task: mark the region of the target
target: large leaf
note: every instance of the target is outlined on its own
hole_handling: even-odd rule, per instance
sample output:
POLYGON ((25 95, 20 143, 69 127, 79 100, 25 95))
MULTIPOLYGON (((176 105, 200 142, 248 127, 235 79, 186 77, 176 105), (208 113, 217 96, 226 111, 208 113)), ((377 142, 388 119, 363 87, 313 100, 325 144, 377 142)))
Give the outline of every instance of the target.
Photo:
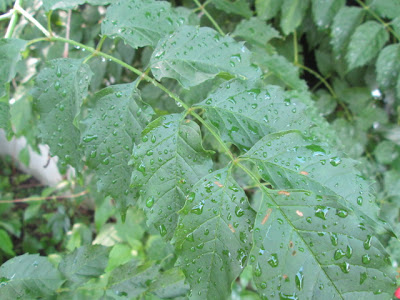
POLYGON ((210 94, 206 100, 197 105, 205 110, 205 116, 219 132, 223 140, 227 142, 233 143, 242 150, 247 150, 263 137, 267 134, 283 130, 293 129, 306 130, 311 126, 311 122, 307 119, 306 106, 300 102, 296 103, 285 97, 284 91, 280 88, 275 86, 270 86, 265 89, 260 89, 248 82, 237 80, 233 80, 223 84, 214 92, 210 94))
POLYGON ((46 67, 39 74, 36 79, 36 87, 33 93, 36 101, 36 106, 40 116, 38 123, 38 127, 40 131, 40 136, 44 143, 48 144, 52 155, 57 155, 63 165, 69 164, 80 169, 82 165, 81 158, 81 150, 79 149, 80 139, 80 132, 75 124, 75 120, 80 111, 80 107, 84 98, 86 97, 92 73, 88 65, 82 63, 82 60, 72 59, 56 59, 48 62, 46 67))
POLYGON ((329 26, 333 18, 337 13, 344 5, 346 1, 344 0, 312 0, 312 10, 314 22, 316 23, 318 27, 325 29, 329 26))
POLYGON ((41 297, 54 295, 56 290, 59 288, 64 281, 62 278, 61 273, 48 261, 47 257, 42 257, 37 254, 23 254, 25 255, 15 257, 4 263, 0 268, 0 291, 1 299, 7 300, 22 299, 35 299, 41 297))
POLYGON ((194 183, 207 174, 212 167, 211 154, 203 149, 201 142, 200 128, 194 121, 184 120, 184 115, 178 114, 173 114, 158 119, 149 124, 143 133, 142 143, 134 148, 133 155, 134 170, 132 174, 132 184, 140 190, 141 201, 139 205, 146 211, 149 223, 157 227, 161 235, 169 239, 171 238, 177 225, 178 212, 184 204, 186 196, 194 183))
POLYGON ((351 70, 357 67, 363 66, 371 60, 376 57, 376 56, 384 45, 389 39, 389 35, 382 24, 378 23, 374 21, 367 21, 358 27, 352 36, 349 44, 347 53, 346 55, 346 59, 348 63, 348 69, 351 70))
POLYGON ((246 265, 250 249, 252 244, 250 236, 255 215, 248 202, 246 195, 230 174, 230 168, 225 168, 208 175, 195 184, 182 210, 176 235, 177 250, 180 255, 180 262, 191 287, 191 299, 226 299, 230 294, 231 284, 246 265))
POLYGON ((301 23, 309 5, 309 0, 284 0, 281 8, 282 12, 281 20, 280 24, 283 32, 287 35, 293 32, 301 23))
POLYGON ((229 13, 238 15, 242 16, 246 18, 250 18, 252 16, 252 12, 249 7, 249 4, 247 0, 233 0, 235 1, 227 0, 211 0, 211 3, 213 3, 217 9, 224 11, 225 13, 229 13))
POLYGON ((62 274, 70 281, 69 285, 80 285, 86 282, 92 278, 96 278, 103 274, 108 262, 109 248, 99 245, 90 245, 88 246, 83 246, 74 250, 73 252, 65 256, 62 260, 59 265, 59 269, 62 274))
POLYGON ((255 78, 259 77, 259 70, 254 66, 250 65, 250 52, 241 42, 237 42, 232 38, 228 36, 222 36, 212 29, 205 27, 183 26, 171 35, 161 40, 155 49, 150 60, 151 71, 158 80, 165 77, 173 78, 177 80, 186 88, 197 85, 207 80, 216 76, 219 72, 225 72, 243 78, 255 78), (193 39, 200 42, 193 43, 193 39))
POLYGON ((251 253, 250 260, 253 267, 253 277, 261 296, 273 299, 390 299, 396 285, 394 278, 394 273, 390 265, 390 261, 383 247, 358 217, 341 205, 338 198, 305 191, 287 191, 281 192, 263 190, 263 196, 259 206, 254 228, 254 246, 251 253))
POLYGON ((46 11, 61 9, 66 10, 75 8, 79 5, 81 5, 87 3, 91 5, 104 5, 108 4, 112 2, 112 0, 67 0, 69 1, 63 0, 43 0, 43 6, 46 11))
POLYGON ((397 0, 373 0, 371 4, 370 3, 370 8, 378 13, 381 17, 385 18, 389 18, 392 19, 398 17, 400 14, 400 2, 397 0))
POLYGON ((331 35, 332 37, 331 42, 334 54, 339 57, 347 46, 351 36, 354 32, 357 27, 361 23, 365 13, 363 9, 357 7, 353 7, 343 6, 339 11, 334 18, 331 28, 331 35))
POLYGON ((144 0, 119 0, 111 5, 107 10, 106 18, 102 23, 102 33, 111 37, 121 37, 127 43, 134 48, 146 46, 155 46, 161 38, 171 33, 179 27, 188 23, 188 13, 184 10, 179 10, 172 8, 170 3, 166 1, 144 0))
POLYGON ((86 156, 88 166, 93 169, 97 177, 97 188, 106 196, 112 196, 115 200, 118 206, 122 209, 126 208, 132 201, 133 196, 129 188, 130 182, 130 178, 133 169, 128 164, 134 143, 139 142, 141 132, 149 122, 153 113, 152 108, 143 102, 134 84, 122 84, 108 87, 95 94, 92 100, 93 106, 89 111, 87 116, 82 122, 82 135, 81 140, 86 156))
POLYGON ((377 80, 381 87, 386 88, 390 87, 395 85, 400 71, 400 44, 393 44, 384 48, 380 53, 376 64, 377 76, 377 80))
POLYGON ((284 131, 266 136, 262 139, 243 156, 249 158, 257 165, 258 171, 261 177, 272 185, 276 189, 299 189, 308 190, 318 195, 334 196, 341 199, 349 209, 353 209, 360 216, 364 218, 366 222, 374 226, 382 226, 383 222, 378 219, 378 208, 375 202, 375 198, 370 192, 370 188, 368 184, 361 176, 355 167, 355 162, 342 156, 341 154, 329 149, 327 145, 320 145, 314 141, 305 139, 298 131, 284 131))
POLYGON ((242 20, 236 27, 232 35, 235 37, 239 37, 250 43, 252 45, 258 45, 264 48, 269 41, 274 38, 279 37, 279 32, 272 27, 272 26, 257 18, 252 18, 248 20, 242 20))
POLYGON ((268 20, 276 16, 280 10, 282 3, 282 1, 270 0, 256 0, 255 3, 256 10, 257 14, 257 16, 263 20, 268 20))

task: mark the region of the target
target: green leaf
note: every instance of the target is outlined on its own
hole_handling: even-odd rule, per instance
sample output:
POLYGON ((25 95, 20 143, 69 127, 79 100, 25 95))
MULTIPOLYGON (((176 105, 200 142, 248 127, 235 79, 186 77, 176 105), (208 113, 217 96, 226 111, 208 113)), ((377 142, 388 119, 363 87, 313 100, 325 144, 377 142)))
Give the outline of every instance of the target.
POLYGON ((260 19, 254 17, 248 20, 242 20, 236 27, 233 33, 232 32, 233 37, 238 37, 242 38, 246 41, 252 45, 257 45, 263 47, 265 47, 270 40, 274 38, 280 37, 279 32, 270 25, 266 23, 260 19))
POLYGON ((328 145, 320 144, 316 141, 306 139, 297 131, 283 131, 278 133, 267 135, 249 150, 243 157, 251 159, 257 166, 259 173, 263 180, 270 183, 276 189, 301 189, 310 191, 318 195, 334 196, 338 198, 350 209, 354 210, 357 215, 362 217, 365 221, 373 226, 383 227, 383 223, 378 217, 378 208, 375 202, 375 198, 370 192, 370 187, 355 168, 355 162, 330 149, 328 145))
POLYGON ((260 89, 249 82, 237 80, 233 80, 223 84, 214 92, 209 95, 207 99, 196 106, 205 109, 205 116, 218 131, 225 142, 233 143, 240 149, 245 151, 249 149, 258 141, 267 134, 283 130, 292 129, 306 130, 311 126, 311 122, 307 118, 306 108, 304 104, 300 102, 293 102, 285 96, 284 92, 281 88, 274 86, 269 86, 265 89, 260 89))
POLYGON ((334 52, 336 56, 341 56, 343 51, 347 46, 350 40, 350 38, 356 29, 358 25, 360 25, 365 14, 364 10, 358 7, 354 7, 344 6, 339 11, 334 18, 331 28, 331 35, 332 37, 331 42, 334 52))
POLYGON ((376 65, 377 77, 377 81, 382 88, 387 88, 395 86, 400 70, 400 44, 392 44, 384 48, 379 54, 376 65))
POLYGON ((108 283, 108 288, 114 291, 117 295, 131 298, 136 297, 147 290, 151 281, 158 277, 159 273, 158 266, 147 263, 143 265, 137 265, 140 263, 136 260, 132 260, 132 261, 128 263, 114 269, 110 275, 108 283))
POLYGON ((177 268, 173 268, 166 271, 156 278, 156 281, 152 283, 150 287, 150 291, 159 297, 163 299, 167 298, 171 298, 182 297, 186 295, 189 290, 189 286, 185 282, 185 277, 181 270, 177 268))
POLYGON ((231 285, 246 265, 251 246, 251 237, 252 225, 255 215, 249 204, 245 193, 232 177, 230 169, 225 168, 208 175, 195 184, 187 199, 186 203, 180 213, 181 215, 175 237, 181 266, 191 287, 191 299, 227 299, 230 294, 231 285))
POLYGON ((252 12, 249 6, 248 0, 211 0, 211 3, 213 3, 217 9, 224 11, 226 13, 230 14, 234 14, 242 16, 246 18, 250 18, 252 16, 252 12))
POLYGON ((363 66, 371 60, 376 57, 376 56, 384 45, 389 39, 389 35, 382 24, 378 23, 374 21, 367 21, 358 27, 352 36, 347 50, 346 59, 349 65, 347 70, 351 70, 357 67, 363 66))
POLYGON ((301 23, 304 17, 306 12, 309 5, 309 0, 283 0, 282 9, 281 7, 282 13, 280 25, 285 35, 289 35, 291 33, 296 30, 296 29, 301 23))
POLYGON ((319 28, 326 29, 330 24, 332 20, 340 9, 344 6, 345 2, 345 0, 312 0, 312 9, 313 17, 314 21, 319 28))
POLYGON ((82 126, 82 135, 81 140, 86 157, 87 165, 93 170, 97 178, 97 188, 106 196, 112 196, 115 200, 119 208, 124 209, 132 202, 133 195, 129 188, 132 169, 128 164, 134 143, 139 142, 141 132, 150 121, 153 114, 153 109, 142 101, 139 93, 134 84, 123 84, 108 87, 96 93, 91 100, 93 107, 89 110, 86 118, 81 122, 82 126))
POLYGON ((76 249, 71 253, 67 254, 62 260, 59 265, 59 270, 65 277, 69 281, 69 285, 77 286, 82 284, 86 282, 92 278, 96 278, 103 274, 108 262, 108 256, 110 249, 106 247, 99 245, 91 245, 87 246, 83 246, 76 249))
POLYGON ((241 42, 237 42, 232 38, 228 36, 222 36, 212 29, 205 27, 183 26, 171 35, 161 40, 155 49, 150 60, 151 71, 157 80, 166 77, 177 79, 184 88, 195 86, 209 79, 214 77, 221 72, 225 72, 243 78, 258 78, 260 74, 258 69, 254 66, 250 66, 250 52, 241 42), (193 40, 202 41, 194 44, 193 40))
POLYGON ((280 10, 282 3, 282 1, 270 0, 256 0, 255 3, 256 10, 257 14, 257 16, 263 20, 268 20, 276 16, 280 10))
POLYGON ((374 151, 374 155, 378 162, 382 164, 389 164, 393 162, 400 154, 395 143, 391 141, 385 140, 380 143, 377 146, 374 151))
POLYGON ((250 256, 250 260, 253 267, 253 277, 261 297, 270 297, 282 299, 390 299, 396 286, 395 277, 389 258, 381 244, 357 216, 340 204, 340 200, 334 196, 323 195, 306 191, 287 191, 283 193, 264 189, 255 223, 254 234, 254 246, 250 256))
POLYGON ((56 291, 64 281, 60 273, 49 261, 46 257, 42 257, 37 254, 26 254, 12 258, 4 263, 0 268, 0 292, 1 298, 5 300, 24 299, 32 299, 54 295, 56 291))
MULTIPOLYGON (((13 245, 12 241, 10 237, 6 231, 2 229, 0 229, 0 251, 2 251, 8 255, 11 256, 15 256, 15 252, 13 250, 13 245)), ((1 283, 1 279, 0 281, 1 283)))
POLYGON ((40 119, 38 122, 38 127, 40 131, 40 136, 45 144, 48 144, 52 155, 57 155, 63 165, 69 164, 74 167, 80 169, 82 165, 81 156, 81 151, 79 147, 80 141, 80 132, 75 124, 75 120, 80 111, 80 107, 83 100, 87 95, 88 87, 92 74, 88 65, 82 63, 82 60, 72 59, 56 59, 48 62, 47 67, 40 71, 36 79, 36 87, 33 93, 36 103, 37 110, 40 114, 40 119))
POLYGON ((184 115, 178 114, 172 114, 158 119, 149 124, 143 133, 142 143, 135 147, 133 151, 133 158, 134 170, 132 174, 132 185, 141 190, 140 200, 139 204, 146 212, 149 224, 153 224, 165 238, 171 238, 177 225, 177 211, 184 207, 185 197, 191 189, 191 186, 208 173, 212 167, 211 152, 204 150, 201 143, 200 127, 194 122, 189 120, 184 120, 184 115))
POLYGON ((370 9, 374 10, 380 17, 385 18, 393 19, 399 16, 400 14, 400 2, 396 0, 373 0, 371 4, 370 5, 370 9))
POLYGON ((26 45, 26 41, 11 38, 9 39, 2 38, 0 41, 0 86, 2 86, 6 83, 11 81, 15 77, 16 73, 17 62, 21 60, 20 52, 24 49, 26 45))
MULTIPOLYGON (((4 84, 4 88, 5 92, 3 96, 0 96, 0 128, 5 129, 6 132, 11 132, 11 125, 10 121, 11 117, 10 113, 9 96, 9 84, 4 84)), ((0 95, 2 91, 1 87, 0 86, 0 95)))
POLYGON ((172 8, 170 3, 166 1, 144 0, 121 0, 112 4, 107 10, 106 18, 102 21, 102 33, 110 37, 121 37, 128 44, 134 48, 149 46, 156 46, 157 42, 163 37, 171 33, 184 24, 188 24, 189 12, 184 9, 179 10, 172 8))
POLYGON ((69 1, 61 0, 43 0, 43 6, 45 11, 55 10, 60 9, 65 10, 72 9, 76 8, 79 5, 85 4, 86 3, 92 5, 104 5, 108 4, 112 2, 111 0, 67 0, 69 1))

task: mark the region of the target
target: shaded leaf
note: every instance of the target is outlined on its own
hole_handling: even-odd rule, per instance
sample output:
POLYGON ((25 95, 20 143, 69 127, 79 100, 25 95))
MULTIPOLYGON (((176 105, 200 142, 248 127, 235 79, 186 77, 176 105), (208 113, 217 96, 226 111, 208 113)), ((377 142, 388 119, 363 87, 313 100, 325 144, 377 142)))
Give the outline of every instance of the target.
POLYGON ((248 20, 242 20, 236 27, 232 34, 234 37, 238 37, 242 38, 246 41, 252 45, 257 45, 263 47, 265 47, 270 40, 274 38, 280 37, 279 32, 272 27, 272 26, 257 18, 252 18, 248 20))
POLYGON ((251 246, 250 235, 255 214, 250 207, 245 193, 231 176, 230 169, 225 168, 208 175, 195 184, 181 212, 179 223, 175 236, 180 263, 191 287, 191 299, 225 299, 230 295, 231 285, 246 265, 251 246))
POLYGON ((250 18, 252 16, 252 12, 250 9, 249 4, 247 0, 211 0, 211 3, 213 3, 217 9, 224 11, 225 13, 234 14, 242 16, 246 18, 250 18))
POLYGON ((163 273, 152 283, 150 287, 150 291, 159 297, 164 299, 167 298, 171 298, 182 297, 186 295, 189 290, 189 286, 185 282, 185 277, 183 273, 180 269, 176 268, 171 268, 173 269, 168 270, 163 273))
POLYGON ((398 17, 400 14, 400 2, 396 0, 373 0, 371 4, 369 5, 370 9, 371 9, 377 12, 380 17, 384 18, 388 18, 392 19, 398 17))
POLYGON ((150 62, 152 72, 157 80, 166 77, 173 78, 179 81, 184 88, 188 88, 199 84, 217 75, 221 72, 225 72, 243 78, 257 78, 260 74, 258 69, 254 66, 250 65, 250 52, 241 42, 237 42, 232 38, 228 36, 223 37, 214 30, 210 28, 205 27, 183 26, 167 38, 162 39, 158 44, 153 53, 150 62), (198 40, 198 43, 193 43, 194 39, 198 40))
POLYGON ((280 10, 282 3, 282 1, 270 0, 256 0, 255 3, 256 10, 257 14, 257 16, 263 20, 268 20, 276 16, 280 10))
POLYGON ((340 9, 343 7, 346 1, 344 0, 312 0, 312 9, 313 17, 314 21, 319 28, 326 29, 330 24, 332 20, 340 9))
POLYGON ((57 155, 63 165, 69 164, 74 167, 80 169, 82 165, 81 156, 81 150, 79 149, 80 139, 80 132, 75 124, 75 120, 80 111, 80 107, 84 98, 87 97, 88 87, 92 74, 88 65, 82 63, 82 60, 72 59, 56 59, 48 62, 47 67, 40 71, 36 79, 36 86, 33 94, 40 117, 38 124, 40 135, 44 143, 48 144, 52 155, 57 155))
POLYGON ((348 69, 351 70, 357 67, 363 66, 371 60, 376 57, 376 56, 384 45, 389 39, 389 35, 385 29, 383 25, 374 21, 368 21, 357 27, 354 33, 351 38, 346 56, 346 59, 348 63, 348 69))
POLYGON ((97 178, 97 188, 106 196, 111 196, 115 199, 117 206, 124 210, 132 201, 133 195, 129 188, 130 182, 130 177, 133 169, 128 164, 134 144, 140 141, 140 134, 145 127, 150 121, 154 111, 150 107, 142 101, 140 95, 134 84, 123 84, 108 87, 96 93, 92 99, 93 107, 88 111, 88 115, 82 122, 82 135, 81 140, 86 156, 87 165, 94 170, 97 178))
POLYGON ((134 170, 132 174, 132 185, 141 190, 139 205, 145 210, 149 223, 154 225, 165 238, 170 239, 177 225, 178 212, 184 204, 185 198, 194 183, 207 174, 212 167, 211 152, 205 151, 201 144, 200 128, 194 121, 184 120, 184 114, 172 114, 158 119, 149 124, 143 133, 142 143, 135 147, 133 151, 133 158, 134 170))
POLYGON ((4 263, 0 268, 0 292, 1 298, 5 300, 24 299, 30 298, 30 299, 54 295, 56 291, 64 281, 62 278, 61 274, 49 261, 47 257, 42 257, 37 254, 26 254, 12 258, 4 263))
POLYGON ((376 65, 377 77, 377 81, 381 87, 386 88, 391 87, 395 85, 400 71, 400 44, 393 44, 384 48, 379 54, 376 65))
POLYGON ((283 32, 287 35, 291 33, 301 24, 304 17, 306 11, 309 5, 309 0, 283 0, 281 11, 282 11, 281 20, 280 24, 283 32))

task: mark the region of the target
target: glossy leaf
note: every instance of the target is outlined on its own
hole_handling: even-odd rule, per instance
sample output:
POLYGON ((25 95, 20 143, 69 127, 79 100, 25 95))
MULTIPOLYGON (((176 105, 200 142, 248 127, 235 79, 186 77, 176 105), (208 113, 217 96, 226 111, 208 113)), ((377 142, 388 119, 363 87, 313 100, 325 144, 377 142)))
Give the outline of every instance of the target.
POLYGON ((65 277, 69 281, 68 284, 77 286, 86 282, 92 278, 96 278, 103 274, 108 262, 109 248, 99 245, 90 245, 88 246, 83 246, 74 250, 73 252, 66 255, 62 260, 59 265, 59 270, 65 277))
POLYGON ((218 131, 224 141, 235 144, 242 150, 248 150, 258 141, 267 134, 271 133, 295 128, 306 131, 312 124, 307 118, 306 108, 304 104, 300 102, 296 103, 287 98, 281 88, 274 86, 269 86, 264 89, 261 89, 246 81, 234 80, 223 84, 214 92, 210 94, 206 100, 197 105, 205 110, 205 116, 218 131))
POLYGON ((134 168, 132 175, 132 185, 141 191, 139 205, 145 210, 149 224, 156 226, 162 236, 168 239, 171 238, 177 225, 178 211, 184 206, 185 196, 191 191, 191 186, 208 173, 212 167, 211 152, 204 150, 201 143, 200 129, 194 121, 184 120, 184 115, 178 114, 172 114, 153 121, 143 132, 142 143, 134 148, 132 161, 134 168))
POLYGON ((173 9, 168 1, 143 0, 119 0, 108 7, 106 17, 102 24, 102 34, 112 37, 121 37, 128 44, 134 48, 149 46, 156 46, 157 42, 163 37, 171 33, 184 24, 188 24, 189 11, 173 9))
POLYGON ((365 13, 363 9, 356 7, 352 7, 346 6, 341 8, 334 18, 331 28, 331 36, 332 34, 331 42, 334 52, 336 56, 342 55, 343 49, 346 49, 352 35, 356 29, 361 23, 365 13))
POLYGON ((396 81, 400 71, 400 44, 393 44, 384 48, 380 53, 376 64, 377 74, 377 80, 380 86, 384 88, 393 87, 396 83, 396 81))
POLYGON ((348 68, 350 70, 364 65, 377 56, 377 55, 381 49, 388 40, 389 36, 383 25, 380 24, 374 21, 368 21, 357 27, 356 31, 354 33, 351 38, 346 56, 346 59, 349 65, 348 68))
POLYGON ((257 16, 263 20, 268 20, 274 17, 279 13, 282 3, 282 1, 270 0, 256 0, 255 3, 256 10, 257 14, 257 16))
POLYGON ((176 79, 185 88, 195 86, 217 75, 222 71, 241 78, 257 78, 260 74, 258 69, 250 64, 250 52, 241 42, 237 42, 232 38, 228 36, 223 37, 214 30, 210 28, 205 27, 183 26, 171 35, 161 40, 155 49, 150 60, 151 71, 158 80, 166 77, 176 79), (194 39, 199 41, 193 44, 194 39))
POLYGON ((180 213, 181 215, 175 237, 181 266, 191 287, 191 299, 225 299, 229 296, 232 283, 246 265, 251 247, 251 237, 252 223, 255 215, 249 204, 245 193, 232 177, 229 169, 225 168, 208 175, 195 184, 187 199, 186 203, 180 213))
POLYGON ((124 209, 132 202, 133 194, 129 187, 130 183, 130 177, 133 169, 128 165, 134 144, 140 141, 140 136, 142 131, 150 121, 153 114, 152 108, 143 102, 138 91, 133 84, 122 84, 108 87, 96 93, 92 99, 93 107, 88 111, 88 115, 82 122, 82 126, 81 142, 83 146, 88 166, 93 169, 97 179, 97 188, 106 196, 112 196, 115 200, 119 208, 124 209))
POLYGON ((383 18, 388 18, 392 19, 398 17, 400 14, 400 2, 396 0, 373 0, 370 6, 371 9, 378 13, 379 16, 383 18))
POLYGON ((313 17, 314 21, 318 27, 325 29, 329 26, 333 18, 337 13, 344 5, 346 1, 344 0, 312 0, 312 9, 313 17))
POLYGON ((66 1, 64 0, 43 0, 43 6, 46 11, 61 9, 66 10, 75 8, 78 6, 86 3, 92 5, 104 5, 108 4, 112 2, 112 0, 70 0, 66 1))
POLYGON ((263 47, 265 47, 270 40, 274 38, 280 37, 279 32, 270 25, 266 23, 260 19, 256 18, 252 18, 248 20, 242 20, 236 27, 232 35, 235 37, 239 37, 243 39, 252 45, 257 45, 263 47))
POLYGON ((54 295, 56 291, 64 281, 60 273, 49 261, 47 257, 42 257, 37 254, 26 254, 12 258, 4 263, 0 268, 0 292, 1 298, 5 300, 18 299, 31 299, 54 295))
POLYGON ((364 298, 373 299, 390 298, 395 288, 396 284, 392 277, 393 272, 388 257, 379 241, 372 236, 372 232, 354 214, 341 204, 338 198, 305 191, 289 191, 281 192, 264 190, 255 222, 254 235, 254 245, 250 257, 251 264, 253 268, 253 277, 261 296, 282 299, 360 299, 364 298))
POLYGON ((84 99, 87 95, 88 87, 92 75, 91 71, 87 64, 82 64, 82 60, 72 59, 56 59, 48 62, 46 67, 39 73, 36 79, 36 86, 33 94, 36 102, 36 106, 40 116, 38 124, 42 141, 50 146, 51 154, 58 156, 62 164, 69 164, 79 169, 82 165, 81 158, 81 150, 79 149, 80 139, 80 132, 75 124, 77 115, 80 113, 80 107, 84 99))
POLYGON ((252 16, 252 12, 249 7, 249 4, 247 0, 236 0, 232 1, 228 0, 211 0, 211 3, 213 3, 217 9, 224 11, 226 13, 234 14, 242 16, 246 18, 250 18, 252 16))
POLYGON ((309 5, 309 0, 283 0, 282 6, 281 10, 282 10, 281 20, 280 24, 283 32, 287 35, 293 32, 301 23, 305 15, 307 9, 309 5))

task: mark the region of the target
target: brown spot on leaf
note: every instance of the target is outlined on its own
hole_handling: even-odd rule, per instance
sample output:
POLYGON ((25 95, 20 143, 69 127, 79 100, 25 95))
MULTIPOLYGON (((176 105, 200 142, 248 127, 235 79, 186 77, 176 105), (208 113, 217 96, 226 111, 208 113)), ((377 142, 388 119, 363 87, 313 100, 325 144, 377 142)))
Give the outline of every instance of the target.
POLYGON ((295 251, 293 251, 292 254, 294 256, 298 253, 295 251))
POLYGON ((299 173, 306 176, 310 174, 309 173, 305 171, 302 171, 299 173))
POLYGON ((235 230, 231 224, 228 224, 229 229, 233 232, 231 233, 235 233, 235 230))
POLYGON ((283 191, 279 191, 278 194, 280 195, 284 195, 289 196, 290 194, 290 192, 285 191, 281 190, 283 191))
POLYGON ((289 244, 289 248, 293 248, 293 244, 294 245, 292 241, 290 241, 289 244))
POLYGON ((215 184, 219 187, 222 188, 223 186, 220 182, 216 181, 213 183, 215 184))
POLYGON ((263 219, 261 223, 261 225, 264 225, 268 219, 272 211, 271 207, 270 209, 269 207, 266 212, 266 214, 263 219))
POLYGON ((285 274, 283 275, 282 276, 284 280, 288 279, 288 276, 285 274))
POLYGON ((297 210, 296 209, 296 214, 301 217, 303 217, 303 213, 301 211, 297 210))

